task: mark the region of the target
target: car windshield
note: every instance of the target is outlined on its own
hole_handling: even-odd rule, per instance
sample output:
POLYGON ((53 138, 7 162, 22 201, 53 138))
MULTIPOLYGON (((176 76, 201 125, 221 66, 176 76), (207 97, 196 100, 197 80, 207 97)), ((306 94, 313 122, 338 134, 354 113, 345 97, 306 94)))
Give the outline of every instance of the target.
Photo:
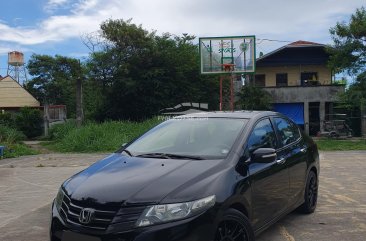
POLYGON ((207 159, 217 159, 226 157, 240 132, 247 122, 247 119, 212 118, 207 118, 203 119, 198 118, 174 119, 166 121, 152 129, 136 140, 125 149, 135 156, 158 158, 168 158, 207 159))

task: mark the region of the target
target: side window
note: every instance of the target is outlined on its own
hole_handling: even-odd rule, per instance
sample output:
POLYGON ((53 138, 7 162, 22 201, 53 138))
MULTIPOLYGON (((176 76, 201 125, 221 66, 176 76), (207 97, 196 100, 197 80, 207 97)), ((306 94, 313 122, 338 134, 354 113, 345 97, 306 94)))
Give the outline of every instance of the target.
POLYGON ((277 128, 279 133, 281 147, 289 144, 297 140, 300 136, 299 130, 297 126, 293 123, 285 119, 281 118, 274 118, 274 122, 277 128))
POLYGON ((276 148, 276 138, 274 130, 271 123, 269 119, 264 119, 257 123, 257 124, 253 130, 248 140, 248 142, 247 149, 250 153, 259 148, 276 148))

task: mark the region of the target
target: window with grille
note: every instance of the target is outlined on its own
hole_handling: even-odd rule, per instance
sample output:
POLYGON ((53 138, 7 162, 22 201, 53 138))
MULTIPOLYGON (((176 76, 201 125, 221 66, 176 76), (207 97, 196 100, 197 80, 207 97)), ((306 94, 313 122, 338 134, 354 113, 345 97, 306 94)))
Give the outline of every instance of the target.
POLYGON ((284 86, 288 86, 288 74, 286 73, 279 73, 281 74, 276 74, 276 86, 279 87, 284 86))
POLYGON ((302 72, 301 75, 301 80, 315 81, 318 80, 318 73, 316 72, 302 72))
POLYGON ((315 85, 319 85, 318 74, 317 72, 302 72, 301 75, 301 82, 303 86, 315 85))
POLYGON ((263 87, 267 86, 265 84, 265 74, 257 74, 256 76, 255 74, 254 84, 255 86, 259 87, 263 87))

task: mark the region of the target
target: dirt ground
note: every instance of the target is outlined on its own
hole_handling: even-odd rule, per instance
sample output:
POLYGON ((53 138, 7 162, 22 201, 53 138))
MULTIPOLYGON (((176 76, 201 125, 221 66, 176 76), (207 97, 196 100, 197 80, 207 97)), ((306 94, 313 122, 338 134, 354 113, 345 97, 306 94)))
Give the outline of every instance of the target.
MULTIPOLYGON (((366 241, 366 151, 350 151, 346 152, 321 152, 320 190, 318 208, 314 214, 308 215, 303 215, 296 213, 291 213, 259 236, 256 241, 351 241, 366 241)), ((47 241, 50 215, 50 204, 55 196, 61 183, 71 175, 85 168, 92 163, 104 157, 104 154, 40 154, 42 155, 24 157, 12 159, 0 160, 0 241, 47 241)))

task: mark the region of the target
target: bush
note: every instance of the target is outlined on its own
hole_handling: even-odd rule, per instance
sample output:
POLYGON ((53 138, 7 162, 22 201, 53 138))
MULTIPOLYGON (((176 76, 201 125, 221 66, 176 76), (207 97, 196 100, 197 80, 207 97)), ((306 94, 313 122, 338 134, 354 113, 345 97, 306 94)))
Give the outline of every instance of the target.
POLYGON ((91 122, 86 124, 80 128, 76 127, 75 123, 68 123, 56 125, 50 129, 50 134, 51 139, 56 141, 49 147, 58 151, 67 152, 109 152, 117 150, 122 144, 130 141, 154 126, 161 122, 161 121, 156 118, 141 122, 117 121, 104 122, 100 124, 91 122))
POLYGON ((249 85, 245 85, 237 95, 238 99, 239 100, 235 103, 237 108, 245 110, 271 110, 272 106, 271 104, 272 100, 272 96, 269 93, 262 89, 258 87, 249 85))
POLYGON ((64 138, 67 134, 76 128, 77 128, 76 121, 72 120, 69 121, 65 123, 52 125, 49 130, 48 139, 53 140, 60 140, 64 138))
POLYGON ((8 143, 13 144, 26 138, 24 134, 21 132, 15 129, 4 125, 0 125, 0 142, 4 143, 8 143))
POLYGON ((31 155, 38 154, 37 150, 32 150, 32 149, 23 144, 17 143, 20 141, 25 139, 26 137, 23 133, 15 129, 4 125, 0 125, 0 144, 1 146, 5 146, 4 158, 11 158, 26 155, 31 155))
POLYGON ((14 128, 16 128, 14 118, 12 114, 7 112, 5 113, 0 113, 0 125, 7 126, 14 128))
POLYGON ((29 138, 37 137, 38 136, 42 135, 42 125, 43 119, 42 119, 40 110, 27 107, 25 107, 20 109, 20 113, 16 116, 15 121, 17 129, 21 131, 29 138))

